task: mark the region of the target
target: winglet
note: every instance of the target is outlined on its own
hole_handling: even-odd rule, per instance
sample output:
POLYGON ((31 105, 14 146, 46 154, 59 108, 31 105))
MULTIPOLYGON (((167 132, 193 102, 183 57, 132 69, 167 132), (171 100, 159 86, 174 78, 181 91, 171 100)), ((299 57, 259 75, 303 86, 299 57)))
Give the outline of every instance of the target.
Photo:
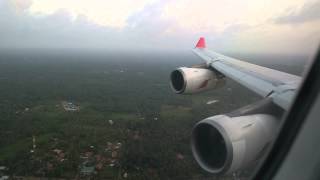
POLYGON ((205 48, 206 48, 205 38, 204 37, 200 37, 199 41, 197 43, 195 48, 202 48, 200 49, 205 48))

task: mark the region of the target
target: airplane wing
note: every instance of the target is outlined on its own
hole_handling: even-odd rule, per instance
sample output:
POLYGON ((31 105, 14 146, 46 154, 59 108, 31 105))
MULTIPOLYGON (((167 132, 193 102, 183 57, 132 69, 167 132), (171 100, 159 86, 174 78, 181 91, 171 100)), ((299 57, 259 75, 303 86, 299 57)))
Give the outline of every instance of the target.
POLYGON ((205 65, 186 67, 180 67, 171 72, 170 78, 172 90, 178 94, 193 94, 215 89, 224 85, 226 77, 230 78, 255 92, 265 98, 261 101, 241 108, 230 113, 211 116, 200 121, 193 127, 191 138, 191 147, 194 158, 202 168, 208 172, 215 174, 227 174, 246 168, 260 161, 275 137, 280 126, 280 119, 283 112, 288 109, 301 81, 301 77, 253 64, 233 58, 225 56, 207 49, 204 38, 200 38, 193 52, 206 61, 205 65))
POLYGON ((271 97, 272 101, 283 109, 288 110, 289 107, 301 80, 301 77, 283 72, 268 68, 249 63, 214 52, 207 49, 204 38, 200 38, 196 46, 193 50, 194 53, 199 56, 206 61, 207 66, 212 68, 219 72, 225 76, 239 83, 255 92, 260 95, 264 97, 271 97))

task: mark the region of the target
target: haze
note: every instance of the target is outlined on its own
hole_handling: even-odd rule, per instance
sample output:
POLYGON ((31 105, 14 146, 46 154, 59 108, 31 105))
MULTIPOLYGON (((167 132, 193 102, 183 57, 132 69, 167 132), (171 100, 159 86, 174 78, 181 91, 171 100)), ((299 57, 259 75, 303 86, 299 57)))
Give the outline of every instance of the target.
POLYGON ((205 36, 210 47, 218 52, 252 53, 295 54, 309 54, 314 52, 318 46, 320 35, 320 1, 310 0, 306 1, 298 0, 275 0, 265 1, 261 0, 229 1, 208 1, 203 0, 197 1, 159 1, 155 0, 149 1, 143 0, 131 1, 127 0, 113 1, 85 0, 81 1, 73 0, 0 0, 0 48, 71 48, 100 49, 108 51, 173 51, 190 49, 199 36, 205 36))

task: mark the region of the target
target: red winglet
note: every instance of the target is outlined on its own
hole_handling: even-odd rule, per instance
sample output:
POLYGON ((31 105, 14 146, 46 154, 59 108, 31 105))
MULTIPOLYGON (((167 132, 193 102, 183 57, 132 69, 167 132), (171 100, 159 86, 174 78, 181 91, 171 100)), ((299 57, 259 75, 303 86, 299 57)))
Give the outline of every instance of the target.
POLYGON ((200 38, 196 46, 196 48, 206 48, 206 45, 204 37, 200 37, 200 38))

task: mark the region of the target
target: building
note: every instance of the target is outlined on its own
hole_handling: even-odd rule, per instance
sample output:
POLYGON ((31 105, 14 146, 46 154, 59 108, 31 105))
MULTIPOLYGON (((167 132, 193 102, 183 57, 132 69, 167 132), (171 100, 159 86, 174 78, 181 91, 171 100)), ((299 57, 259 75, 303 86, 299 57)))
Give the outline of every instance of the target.
POLYGON ((74 103, 70 102, 64 101, 63 100, 62 105, 65 111, 79 111, 80 109, 78 105, 77 107, 74 103))

